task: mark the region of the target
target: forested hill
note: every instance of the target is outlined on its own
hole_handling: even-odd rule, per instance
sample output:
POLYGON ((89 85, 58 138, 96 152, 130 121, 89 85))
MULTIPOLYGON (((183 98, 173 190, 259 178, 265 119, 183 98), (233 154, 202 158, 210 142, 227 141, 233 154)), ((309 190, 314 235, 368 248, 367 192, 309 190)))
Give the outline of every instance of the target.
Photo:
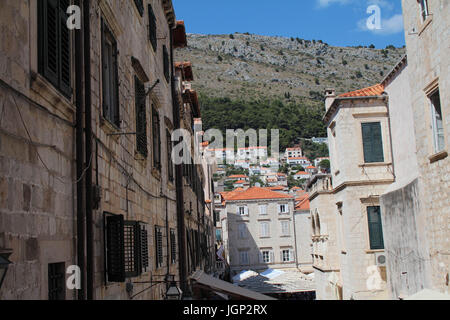
POLYGON ((341 93, 369 86, 379 82, 405 53, 405 49, 391 46, 381 49, 376 49, 368 43, 366 47, 332 47, 320 40, 306 40, 298 38, 272 37, 236 33, 229 35, 188 35, 188 48, 176 50, 176 61, 191 61, 193 65, 194 77, 193 87, 200 93, 200 102, 205 130, 212 127, 221 129, 232 128, 278 128, 282 131, 280 144, 282 148, 292 144, 299 137, 307 138, 326 135, 321 119, 324 113, 323 92, 326 87, 332 87, 341 93))

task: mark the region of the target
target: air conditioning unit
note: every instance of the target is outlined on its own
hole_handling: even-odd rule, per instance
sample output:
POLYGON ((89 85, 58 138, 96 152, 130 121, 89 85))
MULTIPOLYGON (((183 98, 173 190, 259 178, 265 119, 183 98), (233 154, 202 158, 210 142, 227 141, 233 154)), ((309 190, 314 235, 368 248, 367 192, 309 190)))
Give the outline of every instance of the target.
POLYGON ((375 253, 375 258, 377 267, 378 266, 386 266, 386 256, 384 252, 377 252, 379 253, 375 253))

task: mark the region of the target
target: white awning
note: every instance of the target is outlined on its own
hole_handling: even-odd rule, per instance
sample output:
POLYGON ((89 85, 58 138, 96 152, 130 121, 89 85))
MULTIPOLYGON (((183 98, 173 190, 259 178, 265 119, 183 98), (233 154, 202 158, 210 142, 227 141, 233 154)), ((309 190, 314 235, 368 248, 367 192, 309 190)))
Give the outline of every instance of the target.
POLYGON ((199 286, 210 288, 211 290, 227 294, 233 296, 237 298, 251 300, 277 300, 277 299, 234 285, 230 283, 211 276, 206 274, 202 271, 197 271, 189 278, 194 281, 194 284, 201 285, 199 286))

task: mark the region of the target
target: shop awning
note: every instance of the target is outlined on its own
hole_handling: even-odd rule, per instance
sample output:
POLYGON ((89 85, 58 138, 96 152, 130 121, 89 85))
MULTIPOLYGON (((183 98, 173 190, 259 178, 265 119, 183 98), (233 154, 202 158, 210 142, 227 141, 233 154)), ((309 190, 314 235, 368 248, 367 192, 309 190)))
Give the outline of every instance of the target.
POLYGON ((196 271, 190 278, 193 282, 194 286, 198 286, 204 289, 226 294, 232 297, 232 299, 255 300, 275 300, 277 299, 234 285, 230 283, 211 276, 206 274, 202 271, 196 271))

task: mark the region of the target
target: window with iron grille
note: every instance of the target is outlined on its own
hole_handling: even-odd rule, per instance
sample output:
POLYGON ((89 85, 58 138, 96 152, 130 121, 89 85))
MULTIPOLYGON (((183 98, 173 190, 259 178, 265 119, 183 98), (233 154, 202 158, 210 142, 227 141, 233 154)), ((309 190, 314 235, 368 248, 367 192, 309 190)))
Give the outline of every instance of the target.
POLYGON ((172 157, 172 144, 171 135, 169 131, 169 130, 166 129, 166 139, 167 147, 168 167, 168 177, 169 181, 173 182, 174 178, 174 171, 172 157))
POLYGON ((125 273, 125 277, 137 277, 140 273, 140 244, 139 246, 140 238, 140 227, 138 222, 132 221, 124 221, 124 251, 125 273))
POLYGON ((70 0, 40 0, 38 4, 38 67, 39 73, 43 75, 51 84, 67 97, 70 98, 72 92, 71 85, 71 49, 70 32, 66 25, 68 17, 66 12, 67 8, 70 4, 70 0))
POLYGON ((65 300, 65 262, 59 263, 52 263, 48 264, 48 300, 65 300))
POLYGON ((167 82, 171 81, 170 80, 170 69, 169 58, 169 54, 166 46, 164 44, 163 49, 163 58, 164 74, 167 82))
POLYGON ((176 238, 175 229, 170 229, 170 233, 171 251, 171 262, 172 264, 176 263, 176 238))
POLYGON ((143 0, 134 0, 134 2, 138 10, 141 17, 143 16, 144 11, 143 0))
POLYGON ((160 125, 159 114, 154 105, 152 105, 152 122, 153 154, 153 167, 159 170, 160 170, 161 166, 161 144, 160 129, 160 125))
POLYGON ((118 91, 119 88, 118 83, 118 73, 117 66, 118 68, 117 58, 118 54, 116 41, 112 33, 106 24, 102 19, 102 35, 101 39, 102 43, 102 89, 103 117, 118 127, 120 126, 119 112, 118 91))
POLYGON ((123 221, 123 215, 114 215, 105 213, 106 270, 108 282, 124 282, 126 277, 136 277, 143 273, 148 271, 149 264, 148 245, 148 235, 147 226, 145 223, 134 221, 123 221))
POLYGON ((163 266, 163 243, 162 228, 159 226, 155 226, 155 253, 156 257, 155 258, 156 264, 156 268, 159 268, 163 266))
POLYGON ((156 17, 153 10, 152 6, 149 3, 148 7, 149 25, 149 39, 151 43, 154 50, 155 52, 157 48, 157 28, 156 17))
POLYGON ((139 78, 135 75, 135 101, 136 123, 136 135, 137 151, 147 158, 148 153, 147 144, 147 133, 146 126, 147 128, 146 115, 146 101, 145 86, 143 82, 139 80, 139 78))

